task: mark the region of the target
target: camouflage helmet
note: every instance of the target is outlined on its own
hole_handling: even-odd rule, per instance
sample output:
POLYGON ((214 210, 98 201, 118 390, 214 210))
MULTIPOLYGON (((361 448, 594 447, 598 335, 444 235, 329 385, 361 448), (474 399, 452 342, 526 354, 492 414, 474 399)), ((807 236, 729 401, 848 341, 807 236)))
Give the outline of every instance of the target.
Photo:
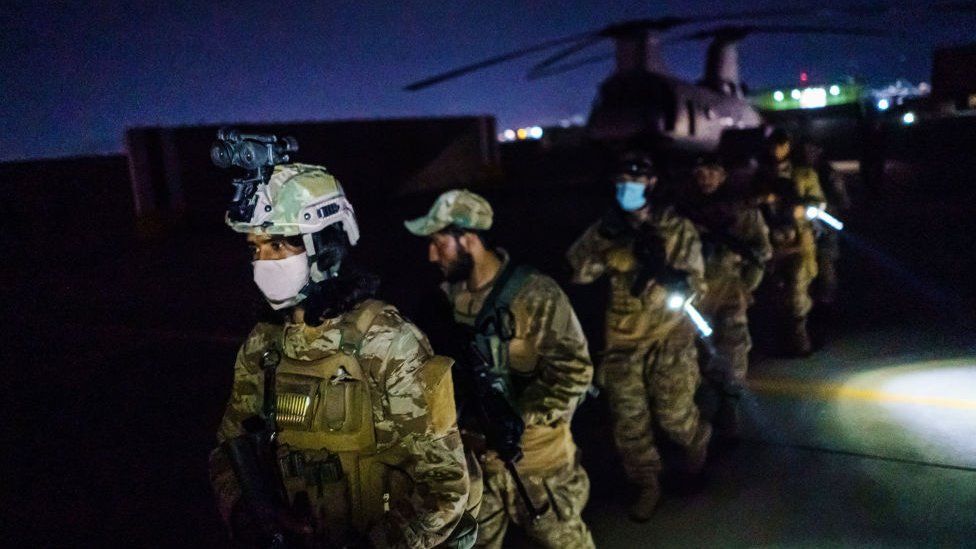
POLYGON ((351 203, 347 199, 339 181, 322 166, 297 163, 276 165, 267 184, 259 186, 252 198, 255 202, 252 217, 247 221, 234 221, 228 216, 224 217, 226 222, 236 232, 288 236, 311 235, 340 222, 352 246, 359 240, 359 230, 351 203))

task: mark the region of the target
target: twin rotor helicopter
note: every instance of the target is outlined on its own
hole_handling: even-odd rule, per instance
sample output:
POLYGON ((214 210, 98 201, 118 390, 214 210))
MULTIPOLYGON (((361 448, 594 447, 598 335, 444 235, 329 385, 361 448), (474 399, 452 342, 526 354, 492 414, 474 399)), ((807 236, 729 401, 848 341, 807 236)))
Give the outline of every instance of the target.
MULTIPOLYGON (((530 80, 564 73, 582 66, 615 59, 615 71, 601 83, 586 124, 587 135, 593 140, 612 143, 641 142, 655 147, 696 153, 717 150, 724 131, 759 128, 763 122, 759 113, 747 99, 740 73, 738 42, 752 34, 825 34, 873 37, 889 35, 881 30, 830 26, 786 25, 724 25, 687 34, 667 41, 709 40, 703 77, 697 82, 684 81, 669 73, 661 57, 662 35, 679 27, 742 20, 804 15, 810 14, 794 10, 767 10, 704 16, 647 18, 627 21, 592 31, 543 42, 444 72, 404 86, 406 91, 417 91, 497 65, 546 51, 552 52, 548 57, 532 66, 527 75, 530 80), (582 56, 583 52, 607 41, 614 43, 614 54, 582 56)), ((972 2, 944 3, 950 8, 972 9, 972 2)), ((864 6, 860 10, 872 9, 876 15, 883 8, 864 6)))

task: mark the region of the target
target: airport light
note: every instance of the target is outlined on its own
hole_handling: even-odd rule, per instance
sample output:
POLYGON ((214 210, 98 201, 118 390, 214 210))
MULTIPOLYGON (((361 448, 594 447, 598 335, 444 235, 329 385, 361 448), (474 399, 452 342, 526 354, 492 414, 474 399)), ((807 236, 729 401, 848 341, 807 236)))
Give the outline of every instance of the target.
POLYGON ((543 135, 543 129, 539 126, 534 126, 528 129, 528 134, 530 138, 535 139, 540 139, 543 135))
POLYGON ((913 124, 916 120, 916 115, 910 111, 905 113, 902 117, 902 121, 904 125, 909 125, 913 124))
POLYGON ((703 337, 708 338, 713 332, 713 330, 705 319, 695 307, 691 303, 692 297, 686 298, 682 293, 673 293, 667 299, 666 303, 669 309, 677 311, 682 309, 687 314, 703 337))
POLYGON ((517 138, 520 140, 525 140, 528 136, 528 132, 529 131, 524 128, 519 128, 516 132, 517 138))
POLYGON ((506 140, 511 141, 515 140, 516 138, 516 132, 512 129, 507 129, 503 132, 506 140))
POLYGON ((840 87, 837 85, 831 85, 829 89, 829 94, 832 96, 836 96, 840 95, 840 87))
POLYGON ((773 97, 776 102, 781 102, 785 99, 785 95, 782 91, 778 90, 777 90, 773 93, 773 97))
POLYGON ((791 98, 795 100, 800 100, 802 96, 802 92, 798 89, 793 89, 791 92, 791 98))
POLYGON ((882 111, 886 111, 890 106, 890 103, 888 99, 881 99, 877 102, 877 106, 878 110, 882 111))
POLYGON ((802 91, 799 99, 801 108, 821 108, 826 106, 827 102, 827 92, 823 88, 818 87, 814 88, 808 88, 802 91))
POLYGON ((843 230, 845 224, 825 211, 821 205, 821 207, 813 206, 812 205, 807 207, 806 212, 806 216, 809 220, 818 219, 829 226, 838 231, 843 230))

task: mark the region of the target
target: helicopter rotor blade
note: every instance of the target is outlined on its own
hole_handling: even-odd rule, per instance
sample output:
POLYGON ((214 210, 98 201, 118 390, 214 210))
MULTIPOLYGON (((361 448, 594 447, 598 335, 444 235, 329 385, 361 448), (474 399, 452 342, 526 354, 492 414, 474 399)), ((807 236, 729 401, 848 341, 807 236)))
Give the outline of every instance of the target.
POLYGON ((527 75, 527 80, 533 80, 540 76, 548 75, 548 69, 559 64, 562 60, 575 55, 581 51, 597 44, 605 39, 603 36, 596 36, 581 41, 576 44, 567 47, 559 51, 540 62, 532 66, 527 75))
POLYGON ((614 58, 614 53, 605 53, 586 57, 570 62, 547 67, 541 70, 530 72, 527 76, 527 80, 536 80, 562 74, 589 65, 604 62, 614 58))
POLYGON ((404 86, 404 91, 415 91, 486 68, 558 46, 591 38, 595 35, 593 31, 546 41, 530 46, 486 59, 448 71, 433 76, 404 86))
POLYGON ((716 38, 724 36, 733 39, 740 39, 750 34, 758 33, 765 34, 820 34, 866 36, 880 37, 891 36, 890 32, 878 29, 799 25, 756 25, 754 26, 726 26, 698 31, 668 41, 675 42, 716 38))
POLYGON ((483 69, 562 45, 571 44, 569 48, 544 61, 538 69, 543 69, 564 59, 592 44, 595 37, 606 38, 641 31, 664 31, 680 25, 713 22, 713 21, 800 15, 805 13, 809 10, 787 10, 772 9, 710 15, 703 17, 668 17, 637 19, 608 26, 602 29, 578 34, 546 41, 517 50, 489 58, 426 78, 404 86, 404 91, 417 91, 483 69), (576 42, 586 42, 581 45, 576 42))

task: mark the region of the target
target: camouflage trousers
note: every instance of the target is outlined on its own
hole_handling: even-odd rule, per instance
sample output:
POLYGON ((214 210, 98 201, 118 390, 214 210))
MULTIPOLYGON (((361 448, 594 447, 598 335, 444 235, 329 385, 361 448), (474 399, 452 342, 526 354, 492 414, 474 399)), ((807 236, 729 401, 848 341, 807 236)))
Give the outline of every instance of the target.
MULTIPOLYGON (((702 313, 710 320, 714 333, 711 338, 714 350, 726 364, 731 379, 740 384, 744 384, 748 368, 748 354, 752 346, 752 342, 749 330, 747 312, 748 303, 745 297, 741 298, 725 300, 717 303, 710 303, 707 297, 702 306, 702 313)), ((710 363, 710 357, 703 353, 702 358, 704 364, 710 363)), ((703 374, 708 378, 707 367, 703 367, 703 374)))
POLYGON ((537 520, 533 521, 518 492, 511 474, 499 463, 489 463, 484 474, 485 482, 481 506, 478 517, 479 529, 476 547, 501 548, 510 522, 521 527, 529 539, 543 547, 557 549, 586 549, 594 547, 591 533, 581 518, 581 513, 589 497, 590 485, 589 479, 577 458, 576 462, 545 473, 521 476, 534 506, 550 505, 548 511, 537 520))
POLYGON ((816 252, 812 245, 808 248, 804 248, 799 252, 777 255, 767 264, 767 277, 763 284, 769 289, 766 293, 771 308, 785 318, 802 319, 806 317, 812 307, 813 303, 810 294, 810 285, 817 275, 817 265, 816 252))
POLYGON ((710 431, 709 426, 702 422, 694 398, 700 379, 696 348, 691 335, 681 335, 653 344, 650 349, 640 353, 633 350, 608 350, 601 364, 602 385, 608 397, 612 422, 613 436, 627 475, 635 483, 642 486, 654 485, 662 467, 661 458, 654 440, 653 428, 655 424, 673 441, 689 454, 702 451, 707 444, 710 431))

